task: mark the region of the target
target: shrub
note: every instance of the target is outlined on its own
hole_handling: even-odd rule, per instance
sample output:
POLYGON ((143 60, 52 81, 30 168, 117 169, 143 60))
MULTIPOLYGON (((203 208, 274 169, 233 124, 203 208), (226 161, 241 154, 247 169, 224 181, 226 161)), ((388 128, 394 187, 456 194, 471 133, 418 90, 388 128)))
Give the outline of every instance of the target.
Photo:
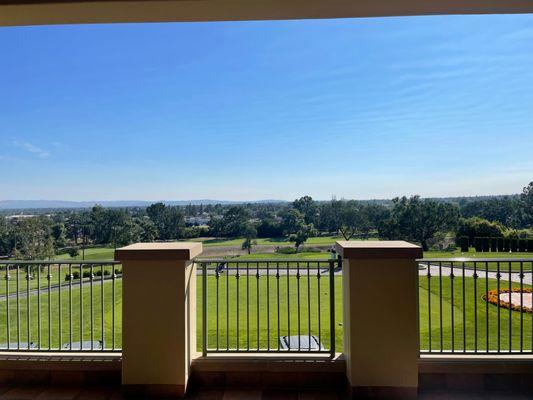
MULTIPOLYGON (((72 280, 76 280, 80 279, 80 273, 78 271, 74 271, 72 274, 72 280)), ((70 277, 69 274, 66 274, 65 277, 65 281, 70 281, 70 277)))
POLYGON ((115 269, 114 271, 115 275, 121 275, 122 273, 122 269, 115 269))
POLYGON ((489 252, 490 250, 490 238, 486 237, 483 237, 482 240, 482 251, 485 252, 489 252))
POLYGON ((497 251, 502 252, 504 251, 504 238, 497 238, 497 251))
POLYGON ((469 250, 469 238, 466 236, 462 236, 458 238, 457 243, 459 247, 460 245, 461 251, 462 252, 468 252, 469 250))
POLYGON ((79 248, 77 247, 72 247, 68 249, 67 252, 71 258, 77 257, 79 254, 79 248))
POLYGON ((474 245, 476 252, 482 252, 483 250, 483 243, 482 238, 478 237, 475 237, 474 240, 474 245))
POLYGON ((294 247, 280 247, 276 248, 276 253, 283 254, 296 254, 297 251, 296 250, 294 247))
POLYGON ((503 251, 505 252, 509 252, 511 248, 510 241, 510 239, 508 238, 504 238, 503 251))
POLYGON ((92 275, 90 271, 84 271, 83 274, 83 278, 90 278, 92 275))

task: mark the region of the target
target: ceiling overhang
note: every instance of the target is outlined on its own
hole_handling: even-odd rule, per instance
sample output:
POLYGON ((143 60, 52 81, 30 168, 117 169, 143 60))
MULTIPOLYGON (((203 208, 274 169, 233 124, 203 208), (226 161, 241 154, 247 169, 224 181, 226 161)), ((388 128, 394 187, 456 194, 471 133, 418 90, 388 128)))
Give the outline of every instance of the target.
POLYGON ((457 14, 490 14, 533 13, 533 1, 529 0, 113 0, 90 1, 84 0, 0 0, 0 26, 102 23, 213 21, 308 19, 370 17, 457 14))

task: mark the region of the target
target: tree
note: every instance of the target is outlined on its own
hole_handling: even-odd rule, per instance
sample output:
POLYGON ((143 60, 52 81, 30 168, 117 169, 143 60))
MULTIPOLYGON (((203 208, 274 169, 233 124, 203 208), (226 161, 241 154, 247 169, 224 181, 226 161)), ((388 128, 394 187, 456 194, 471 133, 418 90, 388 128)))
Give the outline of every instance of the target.
POLYGON ((177 239, 181 237, 181 231, 185 224, 185 220, 184 215, 180 208, 176 206, 167 206, 162 203, 155 203, 148 207, 146 211, 150 219, 156 227, 158 238, 164 240, 177 239))
POLYGON ((344 202, 341 213, 341 221, 339 231, 345 240, 350 240, 354 236, 356 232, 359 227, 361 221, 359 211, 355 203, 353 202, 344 202))
POLYGON ((252 246, 258 243, 253 239, 257 236, 257 231, 255 227, 251 224, 248 224, 245 231, 245 239, 243 243, 242 244, 242 248, 243 250, 247 250, 248 254, 251 254, 252 246))
POLYGON ((410 198, 403 197, 393 199, 393 205, 389 217, 380 228, 380 236, 390 239, 396 239, 411 240, 420 243, 425 252, 429 249, 428 241, 436 236, 437 233, 445 233, 454 229, 457 223, 458 215, 458 211, 457 206, 450 204, 427 199, 421 200, 419 196, 414 196, 410 198))
POLYGON ((210 223, 210 228, 211 232, 214 236, 231 237, 240 237, 244 236, 251 219, 250 213, 244 206, 232 206, 226 210, 222 217, 218 219, 212 219, 210 223))
POLYGON ((523 191, 520 196, 521 219, 523 223, 523 227, 532 228, 533 224, 533 180, 528 186, 524 187, 523 191))
POLYGON ((295 200, 292 204, 294 208, 300 212, 303 216, 305 223, 310 224, 316 224, 318 217, 318 209, 315 201, 309 196, 304 196, 300 198, 295 200))
POLYGON ((456 233, 456 238, 467 237, 470 244, 474 244, 474 238, 479 237, 494 237, 492 238, 504 237, 505 229, 499 222, 492 222, 482 218, 476 217, 464 219, 459 219, 458 227, 456 233))
POLYGON ((298 252, 300 246, 310 237, 316 235, 316 232, 312 224, 304 224, 294 233, 289 235, 288 241, 295 243, 296 252, 298 252))

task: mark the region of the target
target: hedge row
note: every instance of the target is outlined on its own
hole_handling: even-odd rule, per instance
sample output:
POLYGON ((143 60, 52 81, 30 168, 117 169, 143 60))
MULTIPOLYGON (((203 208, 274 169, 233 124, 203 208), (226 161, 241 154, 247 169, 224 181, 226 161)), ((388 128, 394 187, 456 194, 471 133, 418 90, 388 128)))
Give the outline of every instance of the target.
POLYGON ((462 252, 468 252, 470 247, 474 247, 477 252, 533 252, 533 239, 524 239, 502 238, 479 237, 475 237, 472 244, 467 236, 458 237, 458 244, 460 247, 462 252))

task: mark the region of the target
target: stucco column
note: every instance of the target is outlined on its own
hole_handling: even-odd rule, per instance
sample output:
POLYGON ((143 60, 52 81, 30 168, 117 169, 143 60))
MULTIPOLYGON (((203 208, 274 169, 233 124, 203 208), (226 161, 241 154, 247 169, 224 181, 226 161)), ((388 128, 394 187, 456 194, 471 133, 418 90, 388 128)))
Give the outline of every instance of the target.
POLYGON ((202 243, 138 243, 115 250, 115 260, 122 262, 123 273, 122 280, 123 288, 122 307, 123 317, 122 340, 123 345, 122 382, 125 395, 133 397, 180 397, 184 395, 187 385, 190 363, 196 352, 196 266, 191 260, 202 252, 202 243))
POLYGON ((343 305, 344 349, 347 365, 347 376, 354 398, 416 398, 418 383, 418 364, 419 350, 418 329, 417 280, 418 268, 415 260, 422 257, 422 249, 418 246, 402 241, 339 241, 336 245, 338 253, 343 257, 343 305))

